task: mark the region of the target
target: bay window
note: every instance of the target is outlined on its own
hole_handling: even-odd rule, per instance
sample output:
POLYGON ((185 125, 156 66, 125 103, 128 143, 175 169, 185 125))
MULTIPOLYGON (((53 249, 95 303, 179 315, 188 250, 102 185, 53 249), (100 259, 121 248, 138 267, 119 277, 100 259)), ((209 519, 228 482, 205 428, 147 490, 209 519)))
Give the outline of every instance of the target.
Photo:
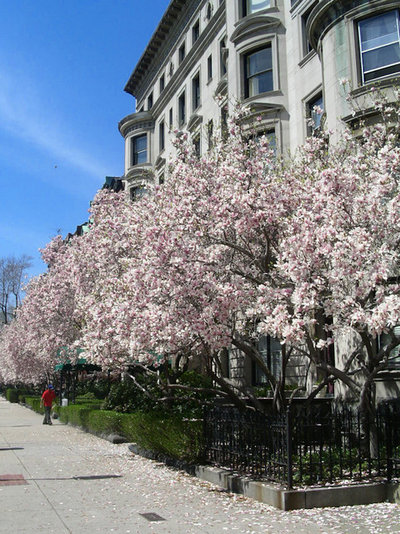
POLYGON ((131 165, 143 164, 147 162, 147 134, 143 134, 132 138, 131 141, 131 165))
POLYGON ((365 83, 382 77, 400 72, 400 45, 399 22, 399 13, 396 9, 382 14, 364 19, 358 22, 358 31, 362 82, 365 83))
POLYGON ((251 97, 261 93, 273 90, 273 79, 272 56, 272 50, 271 43, 265 47, 249 53, 244 56, 245 93, 245 98, 251 97))

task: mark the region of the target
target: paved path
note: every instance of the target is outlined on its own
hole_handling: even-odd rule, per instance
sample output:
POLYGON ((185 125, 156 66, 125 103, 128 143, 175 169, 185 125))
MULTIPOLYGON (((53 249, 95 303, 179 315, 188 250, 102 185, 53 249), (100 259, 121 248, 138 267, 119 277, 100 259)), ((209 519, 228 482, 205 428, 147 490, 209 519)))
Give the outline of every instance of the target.
POLYGON ((150 533, 170 534, 276 533, 309 534, 400 533, 400 507, 392 504, 381 504, 366 506, 283 512, 244 497, 223 492, 208 483, 167 468, 162 464, 133 455, 125 445, 115 445, 57 421, 51 426, 42 426, 42 417, 28 409, 0 398, 0 533, 27 534, 55 533, 59 534, 121 533, 145 534, 150 533))

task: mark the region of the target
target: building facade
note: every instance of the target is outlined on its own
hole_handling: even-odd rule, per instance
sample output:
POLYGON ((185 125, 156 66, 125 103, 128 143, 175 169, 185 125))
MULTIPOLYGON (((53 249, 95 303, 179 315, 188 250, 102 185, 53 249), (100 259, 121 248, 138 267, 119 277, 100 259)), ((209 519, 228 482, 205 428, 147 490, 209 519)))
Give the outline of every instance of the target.
POLYGON ((340 80, 349 80, 355 96, 360 98, 376 82, 389 86, 395 82, 400 69, 399 1, 382 0, 172 0, 124 89, 135 97, 135 111, 120 120, 119 129, 125 141, 125 164, 124 181, 133 198, 142 193, 146 182, 162 183, 165 176, 165 164, 173 153, 172 140, 178 130, 190 131, 200 153, 206 152, 213 131, 224 123, 228 109, 238 100, 248 103, 262 119, 259 129, 270 135, 279 152, 292 151, 324 121, 329 129, 335 130, 352 116, 340 80), (323 114, 314 114, 317 106, 323 114))
MULTIPOLYGON (((135 111, 120 120, 119 129, 125 141, 125 171, 122 179, 133 200, 145 193, 147 183, 162 184, 167 174, 167 163, 174 153, 172 141, 178 130, 190 131, 199 154, 207 152, 214 131, 224 125, 229 110, 238 100, 250 105, 261 121, 256 121, 260 132, 269 135, 278 152, 294 151, 307 137, 318 132, 322 121, 328 129, 337 131, 353 117, 344 93, 343 79, 348 80, 354 97, 361 107, 365 106, 363 98, 378 81, 382 88, 389 88, 400 81, 400 0, 172 0, 131 75, 124 89, 135 98, 135 111)), ((279 347, 271 340, 265 343, 265 356, 272 366, 279 368, 279 347)), ((239 356, 231 361, 230 373, 249 374, 239 356)), ((373 115, 374 110, 365 109, 365 114, 373 115)))

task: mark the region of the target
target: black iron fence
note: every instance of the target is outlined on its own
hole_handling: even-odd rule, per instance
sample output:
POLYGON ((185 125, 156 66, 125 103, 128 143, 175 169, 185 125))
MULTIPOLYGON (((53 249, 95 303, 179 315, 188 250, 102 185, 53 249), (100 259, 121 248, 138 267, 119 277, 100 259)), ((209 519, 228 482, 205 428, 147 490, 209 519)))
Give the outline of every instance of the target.
POLYGON ((247 473, 259 479, 266 479, 285 484, 290 488, 294 486, 336 482, 342 480, 389 479, 400 476, 400 411, 393 409, 380 409, 372 419, 347 409, 332 409, 328 405, 306 411, 297 408, 280 415, 265 415, 251 411, 242 412, 231 406, 219 406, 206 410, 204 421, 206 459, 213 464, 227 467, 241 473, 247 473))

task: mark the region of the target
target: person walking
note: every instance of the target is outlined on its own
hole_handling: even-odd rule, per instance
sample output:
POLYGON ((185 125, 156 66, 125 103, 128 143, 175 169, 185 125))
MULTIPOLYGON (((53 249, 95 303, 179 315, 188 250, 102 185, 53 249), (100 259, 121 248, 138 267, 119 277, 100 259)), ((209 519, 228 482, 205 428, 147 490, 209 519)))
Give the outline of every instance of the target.
POLYGON ((50 384, 49 384, 47 389, 43 392, 41 400, 41 406, 44 406, 44 413, 45 413, 44 417, 43 424, 52 424, 51 418, 50 416, 51 412, 52 404, 56 397, 55 390, 54 392, 54 387, 50 384))

